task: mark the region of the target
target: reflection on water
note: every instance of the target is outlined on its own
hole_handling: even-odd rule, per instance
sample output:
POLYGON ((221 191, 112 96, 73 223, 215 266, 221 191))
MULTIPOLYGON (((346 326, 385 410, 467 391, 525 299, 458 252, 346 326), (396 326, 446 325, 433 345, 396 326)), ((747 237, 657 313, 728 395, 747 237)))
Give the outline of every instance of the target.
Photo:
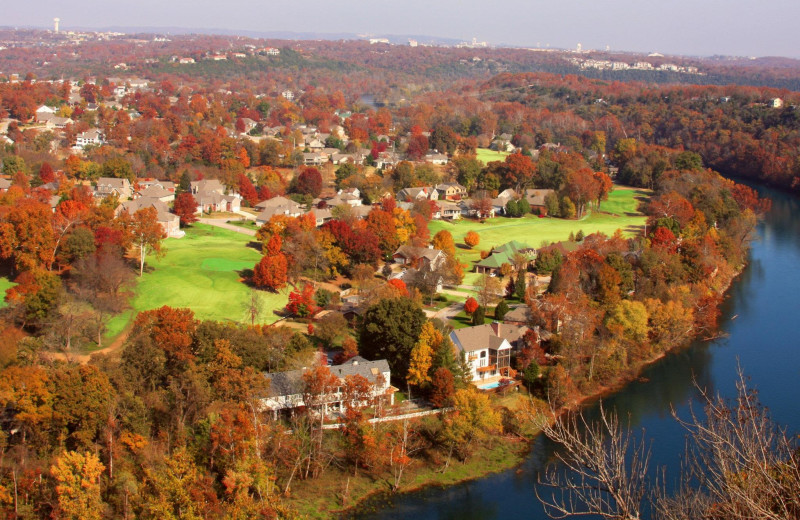
MULTIPOLYGON (((759 240, 753 243, 748 267, 734 283, 722 307, 721 330, 728 335, 712 342, 698 342, 669 356, 644 372, 643 378, 603 401, 606 409, 616 409, 623 420, 629 417, 631 426, 652 440, 652 468, 667 467, 667 483, 675 479, 685 447, 685 432, 671 416, 673 408, 680 417, 689 418, 689 401, 698 402, 699 389, 728 396, 734 395, 737 366, 741 366, 758 389, 762 402, 769 407, 776 421, 794 431, 800 431, 799 379, 800 375, 800 308, 797 304, 800 287, 800 201, 783 193, 760 188, 761 192, 774 199, 772 209, 758 228, 759 240)), ((516 518, 547 519, 533 492, 538 474, 554 457, 556 447, 548 440, 540 437, 533 442, 530 454, 520 467, 479 480, 448 488, 436 488, 391 498, 389 506, 357 518, 380 519, 409 518, 416 520, 450 519, 483 520, 516 518)), ((598 412, 595 406, 586 411, 589 416, 598 412)))

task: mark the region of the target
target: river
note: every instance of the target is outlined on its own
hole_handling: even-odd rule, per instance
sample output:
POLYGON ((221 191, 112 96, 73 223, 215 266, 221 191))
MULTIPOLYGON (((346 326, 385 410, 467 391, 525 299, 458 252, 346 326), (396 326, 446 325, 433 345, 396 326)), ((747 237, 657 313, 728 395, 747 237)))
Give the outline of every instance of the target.
MULTIPOLYGON (((697 410, 698 387, 727 396, 735 395, 737 366, 741 366, 776 421, 793 432, 800 433, 800 308, 800 200, 784 193, 759 187, 760 193, 773 199, 772 209, 758 226, 758 239, 753 242, 748 266, 732 286, 723 305, 720 327, 725 336, 711 342, 697 342, 668 356, 645 371, 643 378, 604 400, 606 409, 616 409, 622 418, 630 417, 630 425, 652 441, 651 469, 665 467, 668 482, 676 477, 685 447, 685 430, 670 416, 673 406, 681 418, 689 418, 691 400, 697 410)), ((416 520, 443 520, 548 519, 534 495, 534 486, 540 472, 552 458, 555 447, 541 435, 533 442, 530 454, 518 468, 448 488, 432 488, 391 498, 365 507, 369 512, 356 517, 370 520, 408 518, 416 520)), ((588 414, 596 413, 596 406, 587 410, 588 414)))

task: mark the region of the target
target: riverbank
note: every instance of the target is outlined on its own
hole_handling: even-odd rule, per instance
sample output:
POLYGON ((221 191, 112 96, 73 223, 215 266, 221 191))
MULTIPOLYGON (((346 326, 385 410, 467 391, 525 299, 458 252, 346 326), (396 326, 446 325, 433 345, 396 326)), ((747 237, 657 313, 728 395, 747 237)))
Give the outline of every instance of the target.
POLYGON ((442 471, 444 460, 431 460, 429 464, 415 464, 407 469, 400 491, 392 492, 392 473, 374 475, 361 471, 356 474, 330 469, 322 477, 296 484, 291 491, 291 495, 284 500, 304 518, 319 520, 334 518, 352 518, 357 514, 370 513, 392 505, 392 501, 399 497, 428 488, 439 487, 443 488, 478 479, 517 467, 528 455, 533 437, 504 436, 496 438, 491 447, 478 449, 466 462, 452 461, 446 470, 442 471))
MULTIPOLYGON (((337 518, 351 518, 392 507, 394 501, 429 488, 445 488, 484 478, 494 474, 522 467, 539 432, 530 428, 524 437, 498 437, 492 446, 481 448, 464 463, 455 461, 443 472, 443 461, 434 457, 425 457, 409 469, 399 491, 392 491, 392 477, 390 473, 379 475, 345 473, 337 470, 330 470, 321 478, 296 484, 287 500, 303 517, 315 519, 337 518)), ((669 356, 680 353, 694 341, 707 341, 711 338, 694 338, 684 343, 677 344, 619 373, 617 378, 602 386, 594 387, 591 392, 568 401, 548 420, 553 420, 565 413, 582 409, 619 392, 640 379, 643 373, 669 356)), ((720 306, 736 279, 741 275, 744 266, 734 273, 722 284, 720 306)), ((528 393, 515 395, 517 400, 528 399, 528 393)), ((498 409, 503 406, 505 398, 494 401, 498 409)))

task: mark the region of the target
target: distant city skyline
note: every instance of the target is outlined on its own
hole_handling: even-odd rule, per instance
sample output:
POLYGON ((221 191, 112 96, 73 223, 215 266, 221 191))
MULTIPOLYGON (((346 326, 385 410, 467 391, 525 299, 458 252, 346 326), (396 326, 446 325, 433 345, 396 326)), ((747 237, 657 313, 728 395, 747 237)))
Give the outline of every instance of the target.
POLYGON ((306 0, 299 9, 297 3, 284 0, 231 0, 223 2, 204 0, 140 0, 118 4, 95 0, 84 0, 77 9, 58 0, 37 0, 32 2, 16 2, 5 9, 1 25, 53 28, 53 18, 59 17, 61 32, 78 28, 139 27, 158 28, 171 27, 236 31, 392 35, 417 35, 464 40, 486 41, 491 45, 573 48, 581 42, 583 49, 597 49, 689 55, 777 56, 800 57, 795 26, 800 14, 800 3, 796 0, 674 0, 670 2, 646 0, 609 0, 602 2, 567 0, 556 2, 509 0, 497 5, 471 0, 407 0, 403 2, 369 4, 352 0, 334 2, 306 0))

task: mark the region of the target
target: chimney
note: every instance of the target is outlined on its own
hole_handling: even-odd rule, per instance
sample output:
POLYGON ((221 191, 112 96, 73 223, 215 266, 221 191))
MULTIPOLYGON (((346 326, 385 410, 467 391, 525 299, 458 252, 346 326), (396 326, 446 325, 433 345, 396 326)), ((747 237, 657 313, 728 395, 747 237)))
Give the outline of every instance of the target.
POLYGON ((353 366, 357 366, 358 365, 358 361, 356 360, 352 362, 353 366))

